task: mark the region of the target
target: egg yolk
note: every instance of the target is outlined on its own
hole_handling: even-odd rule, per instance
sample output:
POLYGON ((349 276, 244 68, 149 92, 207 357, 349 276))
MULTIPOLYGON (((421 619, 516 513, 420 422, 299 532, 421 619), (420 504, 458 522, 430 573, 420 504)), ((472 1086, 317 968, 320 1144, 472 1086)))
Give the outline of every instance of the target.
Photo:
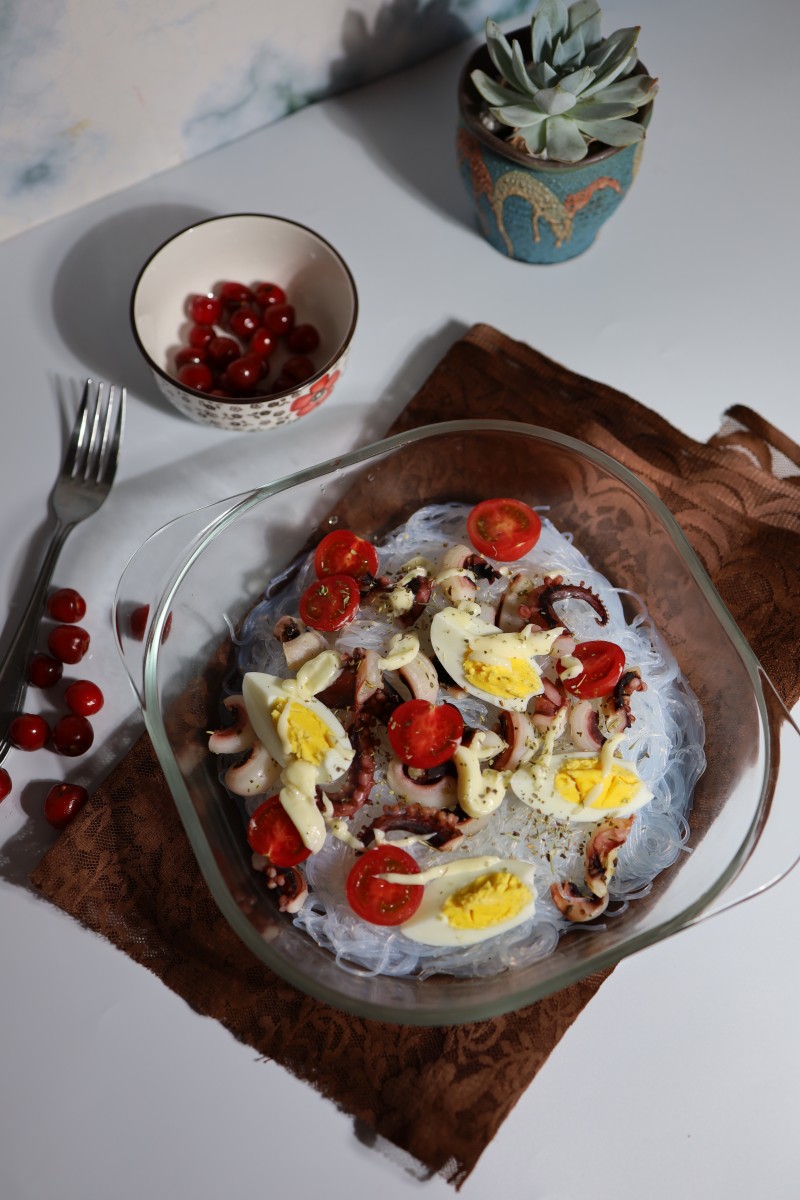
POLYGON ((507 666, 473 659, 466 655, 463 662, 463 668, 465 679, 476 688, 491 695, 507 699, 520 699, 541 690, 541 679, 528 659, 516 658, 510 659, 507 666))
POLYGON ((323 720, 307 707, 293 701, 288 703, 288 711, 284 712, 286 701, 276 703, 272 711, 272 717, 280 736, 285 740, 291 753, 298 759, 316 766, 322 763, 326 755, 335 744, 335 740, 323 720))
POLYGON ((480 876, 450 895, 443 905, 442 912, 451 926, 463 929, 477 929, 489 927, 514 918, 532 899, 532 892, 515 874, 506 871, 480 876))
POLYGON ((640 779, 630 770, 614 765, 609 773, 604 774, 598 758, 566 760, 555 775, 555 788, 559 795, 568 802, 576 805, 585 804, 589 799, 591 808, 605 809, 623 806, 631 801, 641 785, 640 779))

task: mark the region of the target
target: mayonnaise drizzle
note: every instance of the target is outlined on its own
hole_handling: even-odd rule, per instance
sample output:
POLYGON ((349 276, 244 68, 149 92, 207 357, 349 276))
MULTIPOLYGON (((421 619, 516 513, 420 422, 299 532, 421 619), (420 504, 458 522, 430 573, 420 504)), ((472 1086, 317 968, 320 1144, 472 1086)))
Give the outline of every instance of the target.
POLYGON ((466 872, 487 870, 502 860, 495 856, 481 856, 451 861, 445 864, 436 865, 425 871, 415 874, 407 874, 391 872, 376 875, 375 877, 392 883, 404 885, 424 885, 436 879, 446 876, 455 876, 466 872))

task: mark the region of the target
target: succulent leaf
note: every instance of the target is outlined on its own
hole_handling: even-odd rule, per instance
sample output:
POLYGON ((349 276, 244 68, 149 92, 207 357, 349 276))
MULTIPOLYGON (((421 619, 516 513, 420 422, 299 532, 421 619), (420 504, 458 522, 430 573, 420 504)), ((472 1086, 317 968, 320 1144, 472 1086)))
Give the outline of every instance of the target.
POLYGON ((480 69, 476 69, 470 76, 476 88, 489 105, 497 106, 514 105, 520 100, 519 92, 497 82, 480 69))
POLYGON ((515 40, 512 44, 512 66, 515 79, 524 92, 534 96, 537 89, 530 79, 526 67, 522 50, 519 42, 515 40))
POLYGON ((560 87, 540 90, 536 96, 536 105, 549 116, 559 116, 574 108, 577 102, 575 95, 567 91, 563 91, 560 87))
POLYGON ((556 116, 549 119, 546 124, 546 146, 548 158, 564 162, 576 162, 586 157, 588 150, 587 144, 580 130, 575 122, 563 116, 556 116))
POLYGON ((531 56, 528 60, 518 40, 510 44, 495 21, 486 21, 487 48, 499 78, 491 78, 479 69, 471 74, 472 81, 498 123, 510 127, 509 141, 536 157, 565 162, 578 162, 587 155, 589 142, 597 141, 609 146, 627 146, 645 136, 642 124, 629 119, 657 93, 657 81, 641 73, 636 75, 638 26, 617 30, 607 38, 601 36, 601 11, 598 0, 575 0, 568 8, 563 0, 539 0, 531 20, 531 56))
POLYGON ((573 123, 585 134, 608 145, 617 147, 630 145, 644 138, 644 130, 642 126, 635 122, 623 119, 613 120, 581 120, 573 123))

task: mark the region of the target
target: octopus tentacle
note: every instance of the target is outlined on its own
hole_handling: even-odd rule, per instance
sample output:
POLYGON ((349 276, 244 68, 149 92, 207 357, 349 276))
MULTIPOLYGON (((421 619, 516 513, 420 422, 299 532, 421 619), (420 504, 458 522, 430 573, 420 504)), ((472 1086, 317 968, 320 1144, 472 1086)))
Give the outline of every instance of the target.
POLYGON ((635 691, 647 691, 647 686, 638 669, 632 669, 623 673, 612 694, 603 700, 601 706, 601 711, 605 719, 607 727, 611 733, 618 733, 628 728, 636 720, 631 710, 631 697, 635 691))
POLYGON ((458 827, 460 820, 458 814, 449 810, 435 808, 419 804, 408 805, 386 805, 381 816, 374 819, 358 836, 366 846, 374 837, 374 831, 404 831, 422 836, 433 834, 427 841, 430 846, 439 850, 452 849, 462 840, 463 834, 458 827))
POLYGON ((577 599, 586 603, 597 613, 597 624, 606 625, 610 617, 602 601, 591 589, 582 582, 578 584, 563 583, 563 577, 557 576, 550 579, 546 578, 544 586, 538 597, 538 613, 541 619, 547 622, 547 628, 554 628, 563 624, 554 609, 554 604, 567 599, 577 599))
POLYGON ((409 627, 415 623, 425 610, 432 594, 432 579, 428 576, 417 576, 406 585, 413 596, 413 602, 408 611, 399 615, 399 623, 405 627, 409 627))
POLYGON ((635 819, 632 815, 626 818, 609 818, 599 823, 588 841, 585 852, 585 878, 587 886, 594 896, 602 898, 608 895, 608 886, 615 868, 619 850, 626 841, 635 819))
POLYGON ((308 890, 305 878, 295 867, 276 867, 268 862, 263 869, 267 887, 277 892, 279 899, 279 910, 283 912, 295 913, 302 907, 308 894, 308 890))
POLYGON ((588 897, 584 896, 574 883, 569 882, 551 883, 550 894, 557 908, 566 919, 575 923, 582 923, 593 919, 602 914, 607 907, 609 898, 607 894, 602 898, 594 896, 588 897))
POLYGON ((451 772, 423 772, 417 777, 412 777, 409 773, 408 767, 398 759, 392 758, 387 769, 387 782, 394 792, 409 804, 417 804, 435 809, 452 808, 457 804, 457 783, 455 775, 451 772))
POLYGON ((329 800, 333 809, 333 815, 338 818, 350 818, 360 809, 367 799, 374 783, 375 763, 375 750, 371 720, 364 715, 356 717, 349 731, 350 740, 355 750, 355 755, 344 777, 334 785, 323 789, 318 789, 318 793, 329 800))
POLYGON ((605 739, 600 730, 599 724, 598 713, 589 700, 580 700, 571 707, 569 717, 570 730, 573 740, 578 748, 585 751, 598 750, 602 749, 605 739))
POLYGON ((210 733, 208 743, 209 751, 216 754, 235 754, 251 748, 255 740, 255 734, 247 714, 242 695, 238 694, 225 698, 224 707, 235 715, 231 725, 217 730, 210 733))

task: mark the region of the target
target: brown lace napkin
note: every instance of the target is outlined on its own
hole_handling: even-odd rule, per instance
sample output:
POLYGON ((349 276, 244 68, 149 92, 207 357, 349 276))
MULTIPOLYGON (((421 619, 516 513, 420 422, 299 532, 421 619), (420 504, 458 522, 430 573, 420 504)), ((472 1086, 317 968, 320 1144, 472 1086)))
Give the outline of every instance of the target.
MULTIPOLYGON (((31 879, 49 898, 153 971, 198 1011, 218 1019, 238 1038, 309 1082, 370 1131, 459 1186, 573 1020, 606 978, 597 974, 515 1014, 465 1026, 425 1029, 383 1025, 339 1012, 294 990, 255 960, 222 919, 200 875, 149 741, 143 736, 45 857, 31 879)), ((460 417, 492 417, 542 424, 590 442, 626 465, 659 494, 679 521, 788 705, 800 696, 800 448, 747 409, 733 409, 709 444, 697 444, 627 396, 577 375, 487 326, 477 326, 453 346, 394 426, 395 430, 460 417)))

